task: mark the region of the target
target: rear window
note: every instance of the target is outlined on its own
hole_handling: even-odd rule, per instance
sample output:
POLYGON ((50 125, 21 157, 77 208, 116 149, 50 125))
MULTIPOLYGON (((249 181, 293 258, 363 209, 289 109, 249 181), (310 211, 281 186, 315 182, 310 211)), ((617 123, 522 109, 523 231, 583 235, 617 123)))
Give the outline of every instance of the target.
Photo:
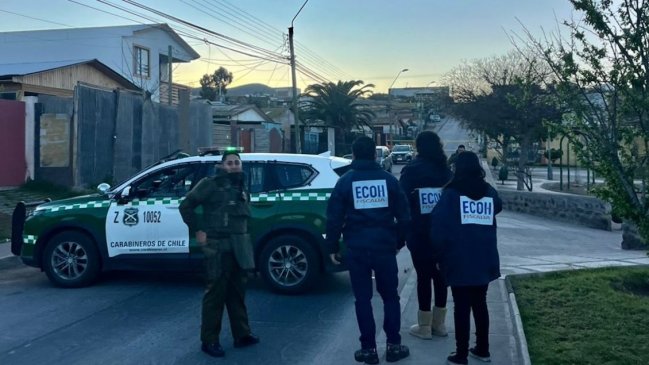
POLYGON ((293 164, 276 164, 275 167, 277 174, 278 181, 281 187, 286 188, 298 187, 305 185, 311 179, 314 174, 313 170, 307 166, 303 165, 293 164))

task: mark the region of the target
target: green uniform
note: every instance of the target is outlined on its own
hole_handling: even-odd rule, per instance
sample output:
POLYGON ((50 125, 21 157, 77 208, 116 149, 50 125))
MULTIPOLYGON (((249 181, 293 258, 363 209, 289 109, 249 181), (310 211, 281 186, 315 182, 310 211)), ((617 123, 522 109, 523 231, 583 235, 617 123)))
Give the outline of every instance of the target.
POLYGON ((248 219, 250 215, 249 198, 241 182, 241 174, 229 174, 219 169, 220 173, 217 176, 203 179, 189 192, 179 208, 183 219, 189 228, 190 235, 200 230, 206 232, 207 242, 203 249, 205 260, 206 288, 202 304, 201 340, 205 343, 218 343, 224 307, 227 307, 233 337, 235 341, 249 335, 250 331, 245 303, 245 286, 247 279, 246 270, 254 270, 254 259, 252 247, 248 233, 248 219), (198 206, 202 207, 203 214, 199 215, 194 211, 198 206))

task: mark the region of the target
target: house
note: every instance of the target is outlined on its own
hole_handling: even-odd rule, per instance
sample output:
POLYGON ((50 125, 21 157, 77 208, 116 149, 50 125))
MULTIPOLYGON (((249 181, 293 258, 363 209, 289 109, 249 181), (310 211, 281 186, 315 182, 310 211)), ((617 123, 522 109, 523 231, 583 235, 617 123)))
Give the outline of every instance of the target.
POLYGON ((136 91, 140 90, 135 84, 97 60, 86 60, 24 63, 6 64, 0 65, 0 99, 11 100, 23 100, 28 96, 49 95, 63 97, 72 97, 77 83, 82 83, 109 89, 122 89, 136 91))
POLYGON ((186 63, 201 56, 166 24, 140 24, 135 25, 103 27, 40 30, 0 33, 0 74, 7 74, 2 68, 10 69, 17 64, 49 64, 70 65, 89 60, 95 60, 114 71, 139 88, 149 92, 153 101, 169 102, 169 95, 172 99, 177 98, 179 86, 173 83, 173 64, 186 63))
POLYGON ((219 147, 232 146, 236 146, 243 147, 244 152, 283 152, 283 143, 282 132, 280 124, 271 119, 262 111, 254 105, 230 105, 218 103, 212 103, 213 129, 213 136, 212 140, 215 146, 219 147))

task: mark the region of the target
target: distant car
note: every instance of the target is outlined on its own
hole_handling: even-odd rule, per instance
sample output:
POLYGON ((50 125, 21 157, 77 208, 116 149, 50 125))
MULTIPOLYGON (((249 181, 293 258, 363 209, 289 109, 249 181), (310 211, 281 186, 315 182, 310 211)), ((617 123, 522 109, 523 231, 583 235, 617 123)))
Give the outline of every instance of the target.
MULTIPOLYGON (((92 284, 100 271, 117 270, 184 270, 202 267, 203 253, 181 218, 178 208, 185 195, 203 177, 215 175, 215 166, 222 160, 220 156, 197 156, 164 160, 146 169, 113 188, 106 184, 99 185, 100 193, 38 204, 33 210, 26 211, 26 203, 19 203, 14 212, 12 235, 12 253, 21 256, 23 263, 43 269, 51 282, 62 287, 80 287, 92 284)), ((299 293, 317 283, 321 272, 345 269, 330 264, 324 240, 327 201, 338 178, 349 169, 350 161, 336 157, 290 154, 256 153, 241 153, 250 197, 252 216, 250 222, 250 233, 254 245, 257 268, 271 288, 282 293, 299 293)))
POLYGON ((414 153, 414 148, 410 145, 395 145, 392 151, 392 160, 394 164, 404 163, 408 163, 412 160, 414 153))
POLYGON ((392 173, 392 167, 393 163, 390 151, 388 147, 384 146, 376 146, 376 162, 386 171, 392 173))

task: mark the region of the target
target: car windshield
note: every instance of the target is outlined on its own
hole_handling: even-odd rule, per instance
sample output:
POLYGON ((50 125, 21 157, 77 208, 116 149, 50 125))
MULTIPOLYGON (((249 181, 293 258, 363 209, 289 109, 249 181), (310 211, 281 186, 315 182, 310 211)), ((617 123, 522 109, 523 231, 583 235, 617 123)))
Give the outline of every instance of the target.
POLYGON ((393 152, 408 152, 410 150, 409 146, 395 146, 393 150, 393 152))
POLYGON ((377 148, 376 151, 376 157, 378 158, 382 158, 383 156, 383 149, 379 148, 377 148))

